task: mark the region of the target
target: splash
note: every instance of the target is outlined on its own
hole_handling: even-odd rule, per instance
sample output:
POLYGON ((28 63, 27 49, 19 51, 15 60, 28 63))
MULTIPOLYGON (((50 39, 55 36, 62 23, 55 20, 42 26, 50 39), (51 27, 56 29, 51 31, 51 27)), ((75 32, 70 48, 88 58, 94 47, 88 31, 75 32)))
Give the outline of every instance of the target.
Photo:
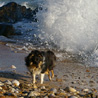
MULTIPOLYGON (((98 6, 98 1, 96 0, 76 0, 44 0, 46 1, 42 2, 39 4, 42 8, 43 9, 39 11, 37 15, 37 17, 39 21, 39 29, 42 34, 43 37, 49 42, 51 41, 57 45, 61 49, 62 49, 73 52, 77 53, 84 52, 93 51, 96 46, 98 42, 98 6)), ((41 1, 43 0, 39 0, 41 1)))
POLYGON ((2 7, 5 3, 4 2, 0 2, 0 7, 2 7))

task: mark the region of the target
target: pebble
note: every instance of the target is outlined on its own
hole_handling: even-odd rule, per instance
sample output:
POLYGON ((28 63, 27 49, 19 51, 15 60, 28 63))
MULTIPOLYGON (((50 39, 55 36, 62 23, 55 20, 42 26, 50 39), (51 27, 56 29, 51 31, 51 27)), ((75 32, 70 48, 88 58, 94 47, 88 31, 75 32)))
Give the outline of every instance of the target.
POLYGON ((11 88, 11 92, 14 93, 15 92, 15 88, 11 88))
POLYGON ((2 87, 0 87, 0 90, 2 90, 2 87))
POLYGON ((68 97, 71 98, 77 98, 79 97, 73 96, 68 97))
POLYGON ((74 88, 70 87, 66 87, 65 90, 65 91, 74 93, 78 91, 74 88))
POLYGON ((56 88, 52 88, 51 87, 50 92, 55 93, 57 93, 57 89, 56 88))
POLYGON ((83 89, 84 92, 89 92, 89 89, 83 89))
POLYGON ((54 94, 50 94, 49 97, 49 98, 54 97, 56 96, 54 94))
POLYGON ((1 82, 0 81, 0 86, 3 86, 5 84, 1 82))
POLYGON ((43 97, 46 98, 48 98, 48 96, 43 97))
POLYGON ((17 80, 13 80, 12 83, 14 86, 19 86, 20 84, 21 83, 17 80))
POLYGON ((28 97, 37 96, 41 95, 40 94, 39 92, 35 91, 31 91, 28 95, 28 97))
POLYGON ((85 88, 83 89, 78 87, 77 90, 73 87, 67 87, 64 89, 61 88, 61 87, 57 89, 58 88, 54 88, 56 87, 50 89, 49 86, 44 85, 42 86, 43 85, 40 86, 36 84, 35 86, 37 86, 37 87, 35 90, 29 83, 25 82, 27 83, 23 83, 19 84, 21 83, 17 80, 12 80, 12 82, 9 80, 7 80, 3 82, 0 81, 0 82, 2 85, 0 87, 0 96, 1 94, 0 98, 83 98, 81 97, 88 98, 92 98, 94 97, 90 97, 93 96, 95 97, 93 98, 97 98, 97 94, 96 96, 95 93, 98 93, 93 91, 96 91, 96 89, 89 89, 85 88), (91 93, 88 92, 92 91, 91 92, 91 93), (81 89, 83 90, 80 90, 81 89), (93 93, 94 92, 94 95, 93 93), (1 97, 2 96, 4 97, 1 97))
POLYGON ((3 82, 6 84, 11 85, 12 85, 11 81, 7 80, 3 82))
POLYGON ((43 86, 42 85, 41 90, 45 90, 46 88, 47 87, 43 86))
POLYGON ((14 65, 11 66, 12 69, 16 69, 16 66, 14 65))

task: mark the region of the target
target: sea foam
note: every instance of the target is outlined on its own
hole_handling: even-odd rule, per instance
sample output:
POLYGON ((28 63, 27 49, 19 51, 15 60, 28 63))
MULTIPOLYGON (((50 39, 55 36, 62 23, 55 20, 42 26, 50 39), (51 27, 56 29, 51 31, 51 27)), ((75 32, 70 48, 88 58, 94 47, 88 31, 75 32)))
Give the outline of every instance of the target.
POLYGON ((42 3, 40 3, 40 5, 42 8, 43 9, 39 11, 37 15, 37 17, 39 21, 39 29, 46 40, 54 42, 56 45, 60 47, 60 49, 64 49, 68 51, 76 52, 85 51, 93 51, 96 46, 98 42, 98 27, 97 29, 98 23, 98 4, 97 6, 98 2, 97 0, 77 0, 46 0, 42 3))

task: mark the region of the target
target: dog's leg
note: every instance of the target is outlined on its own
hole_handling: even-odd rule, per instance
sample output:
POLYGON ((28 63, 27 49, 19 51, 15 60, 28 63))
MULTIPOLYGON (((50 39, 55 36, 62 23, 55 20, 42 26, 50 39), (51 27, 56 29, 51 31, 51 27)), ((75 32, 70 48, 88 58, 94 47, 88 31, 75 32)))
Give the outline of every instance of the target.
POLYGON ((48 77, 51 82, 51 80, 50 71, 48 71, 48 77))
POLYGON ((37 75, 33 74, 33 84, 35 84, 36 80, 36 76, 37 75))
POLYGON ((54 72, 55 71, 51 70, 52 75, 52 79, 54 76, 54 72))
POLYGON ((32 82, 34 85, 36 81, 36 76, 37 75, 33 74, 33 72, 31 72, 32 82))
POLYGON ((45 74, 41 74, 41 84, 43 84, 45 74))

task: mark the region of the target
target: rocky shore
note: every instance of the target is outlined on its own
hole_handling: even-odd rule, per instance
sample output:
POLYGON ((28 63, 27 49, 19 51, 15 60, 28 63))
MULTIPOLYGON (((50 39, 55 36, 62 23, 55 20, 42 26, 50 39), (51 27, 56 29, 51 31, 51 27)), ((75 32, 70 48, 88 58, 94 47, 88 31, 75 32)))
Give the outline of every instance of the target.
MULTIPOLYGON (((24 69, 25 67, 25 63, 23 59, 29 53, 27 53, 23 50, 18 50, 19 48, 18 46, 17 51, 15 48, 15 50, 10 47, 7 46, 8 43, 5 43, 1 42, 0 45, 1 49, 0 47, 0 98, 98 98, 98 68, 96 67, 84 67, 86 66, 75 61, 69 59, 65 59, 61 60, 59 56, 58 59, 56 63, 56 66, 54 70, 55 76, 53 80, 51 81, 49 81, 47 75, 45 76, 45 80, 43 85, 40 84, 40 76, 37 77, 37 83, 34 85, 32 85, 30 75, 28 71, 24 69), (3 71, 2 67, 4 67, 2 61, 6 62, 5 64, 7 65, 8 59, 10 63, 9 62, 10 66, 8 65, 7 67, 9 67, 13 70, 8 71, 6 67, 3 71), (17 57, 15 62, 15 56, 17 57), (21 70, 25 70, 24 72, 21 70), (10 55, 10 58, 8 56, 10 55), (10 64, 14 63, 13 64, 13 65, 10 64), (11 61, 9 60, 10 59, 11 59, 11 61), (23 73, 18 73, 21 72, 23 73), (19 57, 19 61, 18 59, 19 57), (19 69, 20 68, 22 69, 19 69)), ((60 55, 60 53, 57 53, 55 52, 56 55, 60 55)))

